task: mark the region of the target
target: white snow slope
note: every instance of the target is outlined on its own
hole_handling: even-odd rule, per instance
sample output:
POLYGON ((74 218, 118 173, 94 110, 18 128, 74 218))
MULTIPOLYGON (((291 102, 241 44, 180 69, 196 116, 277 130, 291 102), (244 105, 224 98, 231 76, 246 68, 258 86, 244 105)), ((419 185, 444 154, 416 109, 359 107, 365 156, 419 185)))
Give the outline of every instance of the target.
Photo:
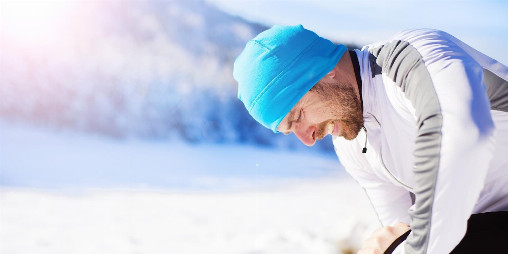
POLYGON ((371 231, 378 227, 377 219, 362 190, 343 172, 336 158, 307 153, 295 153, 241 146, 200 145, 196 146, 158 142, 114 140, 80 134, 48 132, 1 124, 0 132, 0 254, 31 253, 144 253, 201 254, 306 253, 323 254, 351 253, 371 231))

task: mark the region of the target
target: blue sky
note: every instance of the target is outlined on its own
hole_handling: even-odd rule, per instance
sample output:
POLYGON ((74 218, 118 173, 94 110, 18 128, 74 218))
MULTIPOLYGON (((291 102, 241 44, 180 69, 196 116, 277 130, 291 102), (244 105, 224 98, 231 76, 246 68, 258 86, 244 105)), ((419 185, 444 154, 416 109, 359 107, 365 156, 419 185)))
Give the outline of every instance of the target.
POLYGON ((484 53, 508 65, 508 52, 506 48, 508 44, 508 1, 438 0, 427 1, 403 0, 378 1, 352 0, 348 1, 318 0, 206 0, 228 12, 251 20, 269 25, 278 24, 301 24, 323 36, 339 42, 350 42, 363 45, 390 37, 393 34, 400 30, 411 28, 434 28, 443 30, 448 32, 484 53))

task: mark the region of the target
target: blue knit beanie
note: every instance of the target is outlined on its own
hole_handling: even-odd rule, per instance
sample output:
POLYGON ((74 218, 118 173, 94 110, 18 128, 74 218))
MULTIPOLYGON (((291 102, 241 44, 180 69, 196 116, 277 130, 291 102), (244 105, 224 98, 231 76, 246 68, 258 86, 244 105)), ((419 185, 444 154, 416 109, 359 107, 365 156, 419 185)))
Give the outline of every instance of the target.
POLYGON ((244 104, 248 111, 256 121, 275 132, 281 121, 305 94, 321 79, 336 66, 342 56, 347 49, 344 45, 335 45, 330 41, 319 36, 313 32, 306 29, 301 25, 293 26, 281 26, 277 25, 259 34, 248 42, 243 52, 239 55, 234 64, 234 77, 238 84, 238 97, 244 104))

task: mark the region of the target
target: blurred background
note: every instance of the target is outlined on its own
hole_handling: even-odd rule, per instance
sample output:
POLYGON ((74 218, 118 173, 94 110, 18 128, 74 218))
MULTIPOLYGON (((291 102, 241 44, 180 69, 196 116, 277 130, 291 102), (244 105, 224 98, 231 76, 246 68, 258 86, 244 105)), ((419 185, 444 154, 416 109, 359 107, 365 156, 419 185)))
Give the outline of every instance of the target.
POLYGON ((328 137, 311 148, 301 145, 294 136, 276 135, 252 120, 236 96, 236 84, 232 76, 232 63, 247 41, 274 24, 300 24, 337 43, 344 43, 351 49, 388 38, 399 30, 424 27, 442 29, 504 64, 508 64, 508 22, 506 1, 442 1, 220 0, 101 0, 0 0, 0 253, 353 253, 371 230, 379 226, 375 215, 362 191, 344 171, 328 137))

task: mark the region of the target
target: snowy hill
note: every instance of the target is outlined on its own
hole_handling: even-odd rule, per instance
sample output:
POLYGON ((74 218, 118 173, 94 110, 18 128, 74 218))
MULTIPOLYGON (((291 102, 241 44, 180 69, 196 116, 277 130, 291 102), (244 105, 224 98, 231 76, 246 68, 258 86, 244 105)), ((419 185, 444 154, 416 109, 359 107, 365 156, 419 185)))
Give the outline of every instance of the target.
MULTIPOLYGON (((37 12, 23 20, 18 20, 20 27, 14 27, 13 22, 2 24, 0 75, 0 119, 9 122, 27 123, 54 129, 66 129, 103 134, 119 138, 130 137, 157 139, 180 139, 186 142, 229 143, 247 143, 259 145, 296 148, 300 146, 295 138, 282 138, 274 135, 252 120, 236 97, 236 84, 232 76, 232 63, 247 41, 266 27, 229 15, 202 1, 70 1, 58 6, 60 12, 52 11, 53 23, 44 23, 48 18, 37 12), (33 26, 45 33, 34 33, 33 26)), ((4 8, 6 12, 29 7, 43 10, 57 7, 38 6, 23 6, 23 2, 12 2, 4 8)), ((332 144, 328 140, 322 148, 330 150, 332 144)))

